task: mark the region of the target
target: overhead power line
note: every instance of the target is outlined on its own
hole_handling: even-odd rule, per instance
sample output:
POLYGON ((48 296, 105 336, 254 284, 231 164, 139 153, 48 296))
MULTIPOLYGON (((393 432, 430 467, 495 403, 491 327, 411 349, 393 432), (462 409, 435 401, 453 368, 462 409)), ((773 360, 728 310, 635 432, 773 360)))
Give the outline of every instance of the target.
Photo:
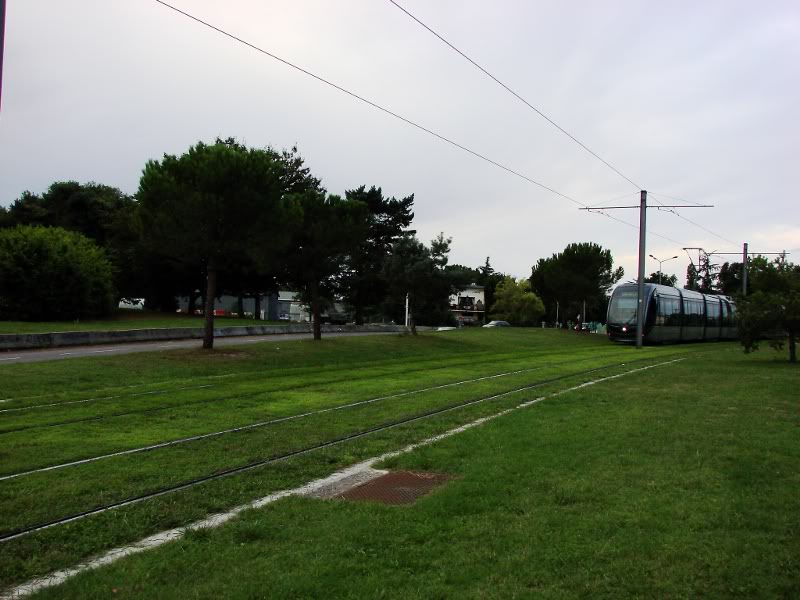
MULTIPOLYGON (((592 150, 548 116, 482 66, 460 49, 408 10, 402 6, 395 0, 388 1, 454 51, 536 113, 621 177, 639 189, 642 187, 592 150)), ((668 210, 685 221, 727 242, 737 245, 738 244, 683 216, 673 209, 668 210)), ((666 198, 699 206, 701 203, 660 194, 666 198)), ((654 198, 657 203, 662 204, 658 199, 654 198)))
MULTIPOLYGON (((163 0, 153 0, 157 3, 181 15, 247 47, 273 59, 358 100, 455 147, 564 199, 585 208, 589 207, 586 203, 582 202, 494 160, 451 139, 413 121, 364 97, 274 54, 260 47, 170 4, 163 0)), ((639 228, 635 225, 607 214, 601 211, 596 211, 603 216, 637 230, 639 228)), ((681 243, 660 234, 653 232, 648 233, 675 243, 681 243)))
MULTIPOLYGON (((681 219, 695 226, 720 239, 735 246, 740 246, 741 244, 723 236, 700 224, 680 214, 671 207, 663 209, 666 211, 672 213, 681 219)), ((661 194, 651 194, 651 196, 660 196, 672 199, 671 197, 661 194)), ((656 198, 654 198, 658 204, 664 205, 656 198)), ((693 202, 697 207, 702 205, 699 203, 693 202)), ((684 200, 676 199, 677 201, 685 202, 684 200)))
POLYGON ((490 72, 449 41, 394 0, 388 0, 395 6, 453 50, 494 81, 561 132, 586 151, 632 185, 638 189, 642 189, 642 187, 592 150, 573 135, 533 105, 527 100, 500 80, 490 72))

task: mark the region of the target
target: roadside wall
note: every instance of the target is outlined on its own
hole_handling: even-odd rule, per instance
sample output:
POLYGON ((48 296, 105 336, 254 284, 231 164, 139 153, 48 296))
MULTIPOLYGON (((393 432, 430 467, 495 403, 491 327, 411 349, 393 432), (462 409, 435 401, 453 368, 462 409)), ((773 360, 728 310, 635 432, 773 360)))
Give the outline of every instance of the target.
MULTIPOLYGON (((192 339, 203 339, 203 328, 161 328, 159 329, 142 329, 111 331, 90 331, 29 334, 0 334, 0 350, 12 350, 105 344, 192 339)), ((282 325, 258 325, 215 328, 215 337, 294 334, 299 333, 312 333, 312 324, 308 323, 282 325)), ((406 332, 406 327, 398 325, 340 325, 322 324, 322 333, 345 332, 406 332)))

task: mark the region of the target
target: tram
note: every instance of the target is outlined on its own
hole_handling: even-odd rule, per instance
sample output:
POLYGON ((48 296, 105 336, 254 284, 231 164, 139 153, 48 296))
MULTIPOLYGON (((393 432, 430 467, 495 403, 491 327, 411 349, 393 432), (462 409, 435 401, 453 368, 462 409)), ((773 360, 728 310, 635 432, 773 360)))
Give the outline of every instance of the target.
MULTIPOLYGON (((654 284, 644 284, 644 343, 687 342, 737 339, 737 332, 735 320, 736 308, 732 299, 726 296, 704 294, 694 291, 654 284)), ((613 341, 636 342, 638 284, 625 284, 615 288, 609 303, 607 318, 607 336, 613 341)))

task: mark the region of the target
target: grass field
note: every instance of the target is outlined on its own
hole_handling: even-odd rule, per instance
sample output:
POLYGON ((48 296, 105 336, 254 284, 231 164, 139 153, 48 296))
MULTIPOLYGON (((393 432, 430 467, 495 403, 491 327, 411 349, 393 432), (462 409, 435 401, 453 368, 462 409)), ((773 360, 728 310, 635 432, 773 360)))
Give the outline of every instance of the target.
POLYGON ((52 521, 423 414, 502 393, 507 395, 386 429, 285 460, 0 542, 0 588, 73 565, 106 550, 330 473, 339 468, 580 383, 676 359, 683 360, 560 395, 389 462, 388 466, 451 473, 458 478, 409 508, 291 498, 252 512, 219 529, 190 533, 181 540, 82 575, 41 594, 48 597, 136 597, 512 597, 752 595, 796 596, 800 589, 800 541, 795 520, 800 511, 798 371, 773 353, 745 357, 734 343, 636 349, 611 345, 603 337, 542 330, 466 330, 412 337, 388 336, 257 344, 245 349, 132 355, 2 367, 0 421, 0 537, 52 521), (182 441, 247 425, 249 429, 182 441), (149 450, 148 445, 178 442, 149 450))
MULTIPOLYGON (((46 321, 38 322, 16 321, 0 321, 0 334, 18 334, 39 333, 138 329, 161 328, 198 328, 203 326, 203 317, 199 315, 193 315, 165 313, 128 309, 120 309, 108 318, 83 321, 46 321)), ((256 321, 246 318, 242 319, 235 317, 215 317, 216 327, 254 325, 285 325, 286 321, 256 321)))

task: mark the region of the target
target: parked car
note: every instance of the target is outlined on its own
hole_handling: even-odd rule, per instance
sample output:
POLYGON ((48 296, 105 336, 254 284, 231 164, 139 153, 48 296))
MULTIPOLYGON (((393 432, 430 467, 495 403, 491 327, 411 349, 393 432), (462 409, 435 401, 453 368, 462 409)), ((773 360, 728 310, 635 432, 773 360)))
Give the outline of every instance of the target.
POLYGON ((506 321, 499 320, 495 320, 483 326, 483 328, 504 327, 508 327, 511 325, 506 321))

